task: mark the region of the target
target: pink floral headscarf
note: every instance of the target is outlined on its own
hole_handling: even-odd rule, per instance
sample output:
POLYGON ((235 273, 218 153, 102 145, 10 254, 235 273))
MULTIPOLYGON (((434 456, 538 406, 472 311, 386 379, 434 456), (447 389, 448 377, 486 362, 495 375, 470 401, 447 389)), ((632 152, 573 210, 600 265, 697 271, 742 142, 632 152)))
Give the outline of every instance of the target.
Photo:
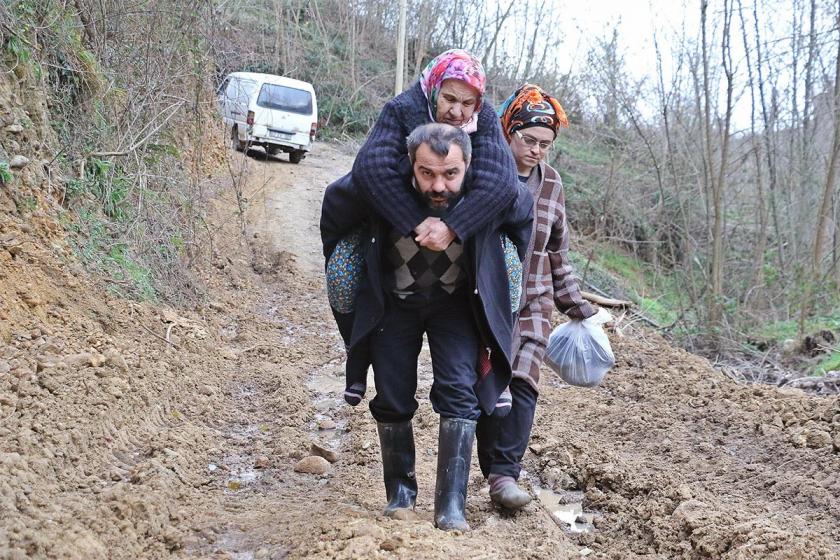
POLYGON ((436 116, 438 95, 443 82, 448 79, 456 79, 464 82, 479 91, 479 97, 473 114, 470 120, 460 127, 467 133, 475 132, 477 128, 477 119, 485 89, 486 79, 483 68, 479 60, 467 51, 460 49, 452 49, 442 53, 429 62, 421 74, 419 79, 422 90, 428 101, 429 114, 434 122, 436 116))

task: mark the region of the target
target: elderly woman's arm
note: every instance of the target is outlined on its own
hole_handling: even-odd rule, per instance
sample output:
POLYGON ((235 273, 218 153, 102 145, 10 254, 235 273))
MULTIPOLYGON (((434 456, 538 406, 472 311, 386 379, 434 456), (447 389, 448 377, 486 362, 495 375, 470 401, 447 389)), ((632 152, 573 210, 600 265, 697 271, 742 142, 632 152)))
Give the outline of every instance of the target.
POLYGON ((471 134, 473 153, 471 165, 472 181, 463 201, 446 217, 446 222, 462 240, 470 237, 500 212, 505 210, 517 197, 516 186, 518 182, 515 164, 509 147, 502 134, 498 117, 489 103, 485 103, 479 115, 477 132, 471 134))
POLYGON ((410 168, 400 163, 407 157, 406 138, 411 131, 406 128, 398 115, 396 107, 398 99, 394 99, 385 105, 367 139, 357 155, 352 170, 354 181, 361 192, 374 211, 393 226, 401 236, 408 236, 426 217, 418 201, 409 191, 411 183, 410 168))

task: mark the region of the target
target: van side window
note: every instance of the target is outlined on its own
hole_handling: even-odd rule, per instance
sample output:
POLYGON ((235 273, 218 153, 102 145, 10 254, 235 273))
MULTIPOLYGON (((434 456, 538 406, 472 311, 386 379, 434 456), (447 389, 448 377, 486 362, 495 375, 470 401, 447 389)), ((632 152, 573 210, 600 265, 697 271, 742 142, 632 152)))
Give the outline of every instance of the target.
POLYGON ((257 102, 258 106, 270 109, 276 109, 299 114, 311 115, 313 111, 312 97, 309 91, 274 84, 263 84, 257 102))
POLYGON ((250 98, 256 85, 256 82, 249 80, 244 80, 240 79, 235 82, 233 90, 229 94, 230 97, 234 99, 240 104, 246 107, 249 105, 250 98))
POLYGON ((233 115, 240 115, 244 116, 248 109, 250 102, 250 97, 256 83, 251 80, 244 80, 237 77, 232 77, 225 92, 225 98, 233 115))
POLYGON ((218 88, 216 94, 217 92, 217 96, 219 96, 226 95, 226 91, 228 86, 230 82, 230 78, 225 78, 225 79, 218 88))

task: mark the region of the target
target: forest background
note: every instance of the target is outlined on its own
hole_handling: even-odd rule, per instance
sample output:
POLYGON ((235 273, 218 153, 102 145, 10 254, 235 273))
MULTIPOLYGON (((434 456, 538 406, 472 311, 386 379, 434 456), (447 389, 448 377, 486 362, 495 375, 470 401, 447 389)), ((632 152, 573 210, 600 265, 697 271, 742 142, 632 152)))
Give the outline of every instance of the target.
MULTIPOLYGON (((634 299, 642 317, 691 350, 727 360, 741 377, 764 377, 769 369, 795 368, 811 374, 840 369, 833 332, 840 328, 840 201, 836 171, 840 161, 840 3, 829 0, 698 0, 683 3, 685 19, 650 20, 646 66, 654 70, 643 75, 620 22, 572 41, 563 3, 546 0, 408 0, 405 86, 409 86, 429 59, 446 48, 462 47, 480 56, 488 74, 489 98, 496 105, 524 81, 538 83, 561 99, 572 121, 548 157, 564 178, 570 222, 575 234, 575 262, 589 289, 634 299), (789 352, 807 339, 809 355, 789 352)), ((16 79, 49 91, 49 102, 41 113, 52 134, 41 150, 50 189, 83 262, 112 280, 113 289, 133 297, 185 301, 201 297, 201 289, 188 274, 190 262, 213 240, 202 221, 202 181, 211 166, 208 138, 220 133, 214 90, 227 72, 242 70, 269 72, 313 82, 319 99, 321 139, 359 143, 394 90, 399 3, 382 0, 215 0, 188 2, 173 0, 1 0, 0 35, 3 62, 16 79)), ((19 214, 35 214, 48 204, 43 195, 15 179, 16 139, 7 139, 0 150, 0 180, 19 214)))

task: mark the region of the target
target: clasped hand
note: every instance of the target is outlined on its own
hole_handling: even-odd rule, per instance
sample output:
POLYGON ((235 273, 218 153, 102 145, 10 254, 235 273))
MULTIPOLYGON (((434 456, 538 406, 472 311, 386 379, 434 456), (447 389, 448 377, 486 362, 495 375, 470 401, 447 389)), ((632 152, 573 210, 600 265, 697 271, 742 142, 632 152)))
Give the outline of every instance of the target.
POLYGON ((444 251, 456 238, 455 232, 439 218, 435 217, 428 217, 415 228, 415 241, 423 247, 427 248, 434 251, 444 251))

